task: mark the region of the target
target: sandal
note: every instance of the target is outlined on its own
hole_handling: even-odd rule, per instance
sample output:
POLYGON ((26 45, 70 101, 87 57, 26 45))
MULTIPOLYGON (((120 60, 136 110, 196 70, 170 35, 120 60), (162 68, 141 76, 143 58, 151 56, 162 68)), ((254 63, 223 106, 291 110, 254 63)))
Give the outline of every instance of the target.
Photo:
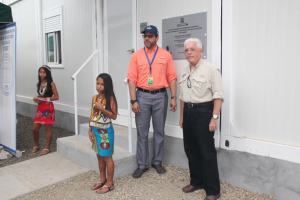
POLYGON ((113 190, 114 188, 115 190, 114 184, 113 184, 109 187, 105 185, 101 188, 96 191, 98 194, 104 194, 113 190), (100 191, 104 189, 104 188, 108 189, 108 190, 102 193, 100 191))
POLYGON ((34 146, 33 151, 32 149, 31 153, 36 153, 39 149, 40 151, 40 147, 36 146, 34 146))
POLYGON ((51 152, 51 150, 47 149, 43 149, 43 150, 40 154, 40 156, 45 155, 51 152), (42 152, 47 151, 44 153, 42 152))
POLYGON ((96 190, 102 187, 103 187, 106 182, 106 181, 103 183, 99 182, 94 184, 91 188, 92 190, 96 190), (101 186, 96 187, 99 183, 100 185, 101 186))

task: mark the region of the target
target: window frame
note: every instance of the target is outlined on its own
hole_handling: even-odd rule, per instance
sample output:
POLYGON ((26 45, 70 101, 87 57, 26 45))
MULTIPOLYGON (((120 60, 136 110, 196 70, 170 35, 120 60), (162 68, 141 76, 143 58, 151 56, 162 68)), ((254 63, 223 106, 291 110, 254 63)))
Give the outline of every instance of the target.
POLYGON ((62 18, 62 5, 43 11, 43 28, 44 48, 44 60, 46 64, 52 68, 64 68, 63 63, 64 65, 63 46, 63 28, 62 23, 63 25, 62 18), (48 49, 48 41, 49 35, 52 35, 53 33, 53 50, 54 62, 48 62, 48 58, 49 54, 48 49), (49 29, 46 30, 46 20, 54 17, 58 17, 59 21, 59 23, 57 23, 55 28, 49 29), (60 51, 56 48, 59 48, 60 46, 60 51), (60 45, 58 44, 60 41, 60 45))

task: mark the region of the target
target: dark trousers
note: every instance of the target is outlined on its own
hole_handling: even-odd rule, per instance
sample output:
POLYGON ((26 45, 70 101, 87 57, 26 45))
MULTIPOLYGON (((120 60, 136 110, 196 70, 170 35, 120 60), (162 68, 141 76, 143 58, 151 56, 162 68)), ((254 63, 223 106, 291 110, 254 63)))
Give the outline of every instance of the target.
POLYGON ((190 176, 191 179, 190 184, 194 186, 204 186, 207 195, 215 195, 220 193, 220 185, 218 169, 217 160, 217 155, 214 143, 214 132, 209 132, 209 124, 212 117, 213 105, 203 107, 195 108, 189 108, 186 106, 184 106, 183 120, 183 125, 184 147, 189 162, 190 176))

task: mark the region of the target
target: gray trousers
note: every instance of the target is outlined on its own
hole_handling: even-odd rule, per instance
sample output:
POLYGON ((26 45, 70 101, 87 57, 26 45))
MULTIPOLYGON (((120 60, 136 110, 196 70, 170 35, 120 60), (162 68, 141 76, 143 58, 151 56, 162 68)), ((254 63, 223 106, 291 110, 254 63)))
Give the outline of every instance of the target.
POLYGON ((135 114, 136 125, 137 129, 137 161, 139 168, 144 169, 149 167, 149 159, 148 140, 148 136, 151 116, 152 116, 153 128, 154 129, 153 136, 153 155, 152 164, 156 165, 161 164, 163 156, 164 150, 164 138, 165 134, 164 130, 166 118, 168 101, 168 97, 167 92, 160 92, 155 94, 151 94, 147 93, 137 90, 136 95, 137 100, 140 107, 140 114, 135 114))

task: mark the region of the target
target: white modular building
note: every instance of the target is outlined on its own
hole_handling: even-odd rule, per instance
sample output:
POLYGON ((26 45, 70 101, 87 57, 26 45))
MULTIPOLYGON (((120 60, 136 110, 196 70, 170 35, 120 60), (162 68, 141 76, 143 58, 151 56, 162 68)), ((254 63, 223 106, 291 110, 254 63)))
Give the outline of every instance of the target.
MULTIPOLYGON (((90 114, 91 98, 95 91, 95 79, 99 73, 106 72, 112 76, 119 109, 116 124, 128 126, 129 116, 128 87, 125 81, 132 52, 144 46, 140 32, 142 24, 155 25, 160 32, 163 28, 162 20, 203 12, 207 13, 206 52, 206 60, 212 63, 221 70, 225 95, 225 100, 222 106, 220 125, 215 134, 215 144, 218 149, 218 161, 221 178, 235 185, 248 188, 254 191, 268 194, 281 199, 300 199, 300 136, 299 115, 300 107, 296 100, 300 97, 299 83, 296 76, 300 73, 300 0, 294 0, 168 0, 1 0, 6 4, 11 6, 14 20, 17 25, 17 112, 34 118, 36 107, 32 99, 36 94, 37 73, 40 66, 47 63, 52 69, 52 75, 61 99, 56 104, 56 125, 74 131, 76 115, 79 123, 87 123, 90 114), (76 77, 76 86, 72 77, 81 66, 85 66, 76 77)), ((178 125, 180 112, 168 112, 165 130, 166 137, 164 162, 187 168, 187 160, 183 149, 182 130, 178 125)), ((179 78, 188 62, 184 59, 177 59, 173 61, 179 78)), ((163 33, 158 42, 158 46, 162 47, 163 33)), ((135 128, 134 115, 131 116, 132 127, 135 128)))

